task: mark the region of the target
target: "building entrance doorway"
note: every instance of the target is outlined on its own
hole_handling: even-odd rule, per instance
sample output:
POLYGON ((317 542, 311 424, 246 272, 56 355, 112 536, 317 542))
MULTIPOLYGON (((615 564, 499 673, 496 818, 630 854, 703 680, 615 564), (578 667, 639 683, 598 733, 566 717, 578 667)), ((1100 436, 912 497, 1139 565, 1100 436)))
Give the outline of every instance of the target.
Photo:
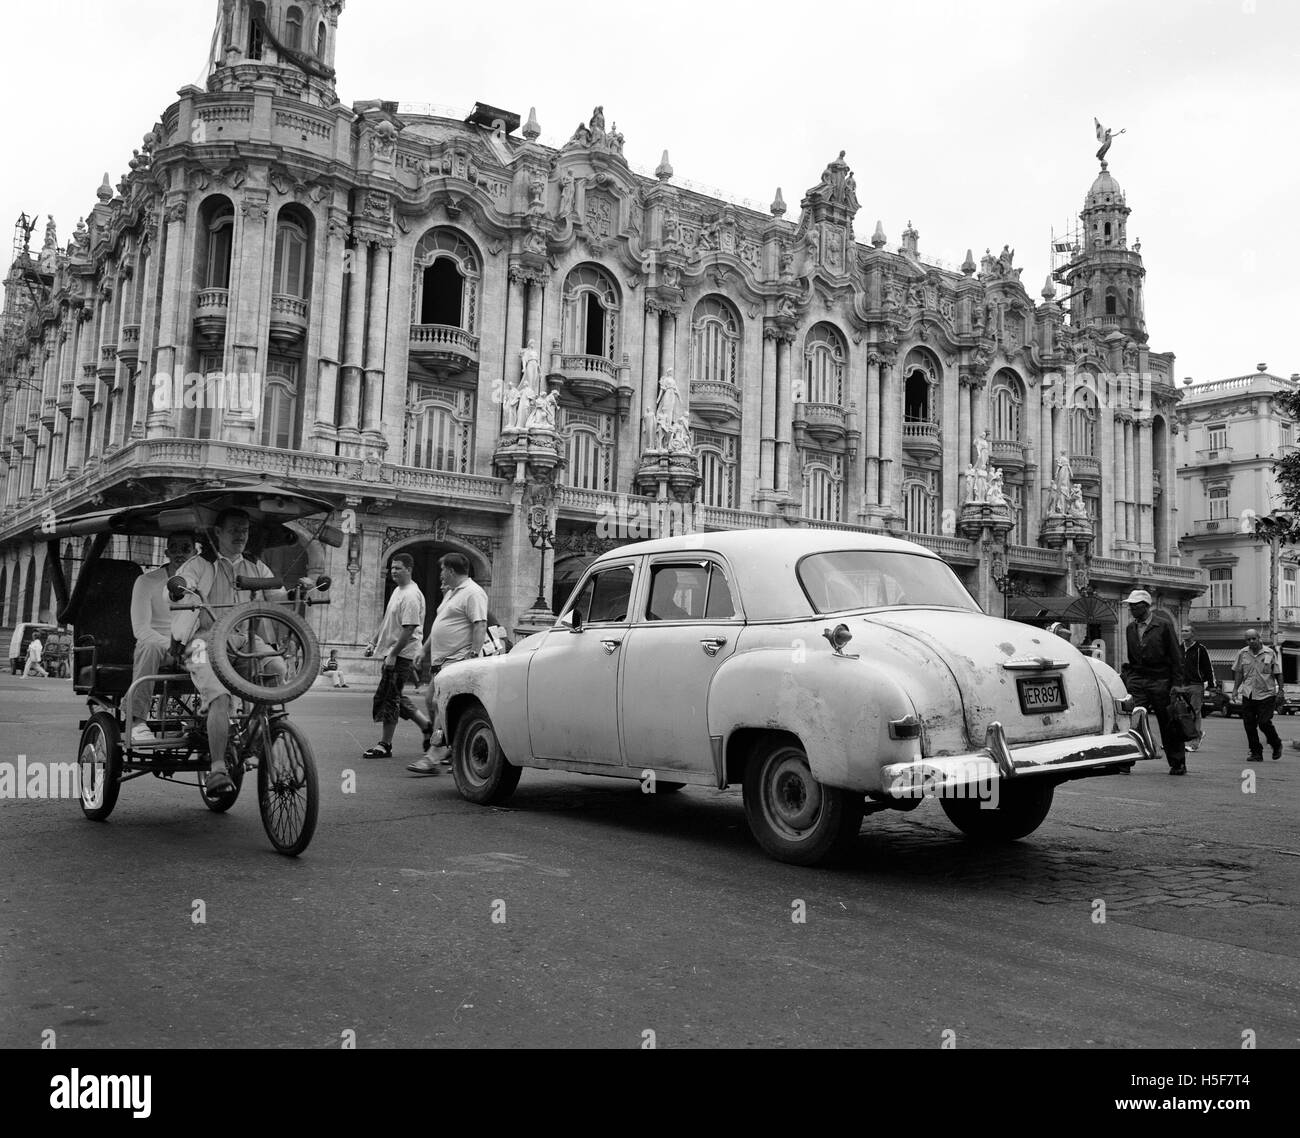
POLYGON ((414 561, 412 578, 425 597, 426 611, 424 628, 420 631, 422 640, 427 637, 442 596, 439 561, 445 553, 458 552, 465 556, 470 564, 472 579, 487 590, 490 583, 478 558, 463 548, 430 540, 406 545, 385 554, 379 613, 383 613, 394 587, 389 570, 393 553, 408 553, 414 561))

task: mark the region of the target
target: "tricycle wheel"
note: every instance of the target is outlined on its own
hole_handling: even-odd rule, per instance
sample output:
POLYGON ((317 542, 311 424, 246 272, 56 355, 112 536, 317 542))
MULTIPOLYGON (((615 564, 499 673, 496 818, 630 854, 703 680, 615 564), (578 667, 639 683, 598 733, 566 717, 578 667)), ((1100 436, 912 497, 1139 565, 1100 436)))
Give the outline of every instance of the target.
POLYGON ((999 785, 998 806, 986 809, 977 797, 957 798, 940 798, 940 803, 949 820, 968 837, 979 841, 1002 842, 1013 841, 1031 834, 1045 820, 1052 806, 1054 785, 1040 781, 1009 784, 1003 779, 999 785))
POLYGON ((98 712, 91 716, 82 734, 78 754, 78 766, 81 808, 88 819, 98 821, 106 819, 114 809, 121 786, 122 755, 120 745, 120 729, 114 716, 106 712, 98 712))
POLYGON ((786 863, 809 866, 840 856, 850 848, 859 832, 865 809, 864 796, 822 784, 812 775, 805 751, 797 744, 781 740, 769 744, 746 764, 743 785, 743 797, 747 820, 754 837, 767 854, 786 863))
POLYGON ((286 718, 277 718, 271 722, 263 740, 263 752, 259 762, 257 779, 259 809, 265 830, 276 850, 288 856, 297 856, 310 842, 316 827, 319 791, 313 752, 303 732, 286 718))
POLYGON ((316 636, 304 619, 287 607, 271 603, 246 603, 228 610, 206 634, 206 647, 213 671, 220 682, 231 692, 255 703, 284 703, 299 697, 311 688, 320 671, 320 650, 316 636), (285 671, 284 679, 273 687, 261 682, 259 661, 276 658, 284 660, 285 671), (275 650, 271 656, 259 656, 248 648, 250 633, 254 633, 275 650))
POLYGON ((452 745, 452 769, 457 788, 464 798, 477 804, 492 805, 506 800, 517 787, 523 769, 508 762, 499 744, 490 718, 484 707, 475 706, 464 713, 457 724, 452 745))

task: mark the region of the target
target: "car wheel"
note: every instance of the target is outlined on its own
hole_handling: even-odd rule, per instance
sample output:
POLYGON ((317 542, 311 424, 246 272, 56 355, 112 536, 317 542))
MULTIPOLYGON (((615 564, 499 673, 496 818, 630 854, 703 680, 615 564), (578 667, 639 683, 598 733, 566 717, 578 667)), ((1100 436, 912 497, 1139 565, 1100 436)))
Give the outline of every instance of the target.
POLYGON ((1000 842, 1013 841, 1031 834, 1045 820, 1052 806, 1054 786, 1040 781, 1010 784, 1005 779, 999 783, 999 805, 986 809, 979 798, 941 798, 940 803, 949 820, 968 837, 976 840, 1000 842))
POLYGON ((452 746, 452 771, 458 790, 464 798, 477 804, 492 805, 505 801, 517 787, 523 769, 510 763, 501 749, 488 713, 480 706, 475 706, 463 714, 456 726, 452 746))
POLYGON ((106 820, 115 807, 121 786, 122 757, 119 726, 114 716, 105 712, 98 712, 91 716, 82 734, 78 755, 78 766, 81 808, 88 819, 98 821, 106 820))
POLYGON ((813 777, 804 748, 794 743, 777 740, 752 757, 746 767, 743 784, 744 807, 751 831, 763 850, 777 860, 798 865, 814 865, 843 854, 857 837, 865 810, 864 796, 821 784, 813 777))

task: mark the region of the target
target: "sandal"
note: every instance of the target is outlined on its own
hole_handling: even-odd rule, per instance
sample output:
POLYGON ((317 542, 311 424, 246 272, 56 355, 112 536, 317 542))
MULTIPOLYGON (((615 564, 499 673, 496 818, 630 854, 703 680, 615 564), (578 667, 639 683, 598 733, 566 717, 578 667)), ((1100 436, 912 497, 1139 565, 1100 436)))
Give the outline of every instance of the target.
POLYGON ((392 745, 380 742, 363 752, 362 757, 371 759, 386 758, 392 758, 392 745))
POLYGON ((204 783, 204 792, 210 797, 230 793, 236 790, 234 782, 225 771, 209 771, 206 776, 204 783))

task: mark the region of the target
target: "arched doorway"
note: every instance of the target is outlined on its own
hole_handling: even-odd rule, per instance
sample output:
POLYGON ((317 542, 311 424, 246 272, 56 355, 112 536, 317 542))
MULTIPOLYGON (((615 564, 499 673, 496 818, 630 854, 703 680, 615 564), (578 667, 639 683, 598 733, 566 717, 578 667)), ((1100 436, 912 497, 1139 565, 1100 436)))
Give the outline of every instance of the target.
POLYGON ((465 556, 470 563, 472 579, 486 591, 490 590, 491 578, 490 565, 481 552, 466 544, 452 541, 416 538, 396 543, 384 553, 380 593, 376 611, 376 626, 394 587, 389 570, 392 555, 399 552, 410 554, 414 562, 412 578, 425 597, 426 609, 425 625, 421 633, 422 637, 427 637, 442 597, 439 560, 445 553, 458 552, 465 556))

